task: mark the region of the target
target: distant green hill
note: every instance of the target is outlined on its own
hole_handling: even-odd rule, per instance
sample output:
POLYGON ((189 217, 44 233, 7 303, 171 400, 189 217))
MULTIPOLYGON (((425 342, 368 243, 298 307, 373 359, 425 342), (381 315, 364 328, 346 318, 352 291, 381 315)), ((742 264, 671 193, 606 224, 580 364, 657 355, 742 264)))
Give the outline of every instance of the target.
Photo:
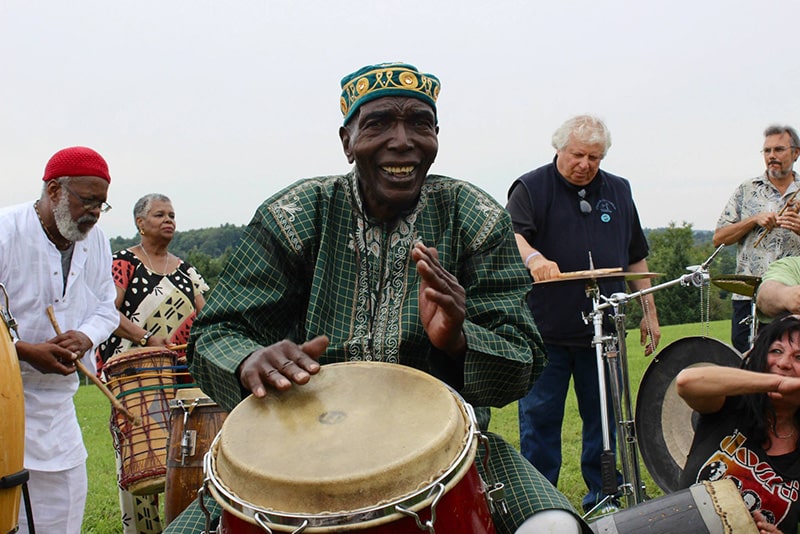
MULTIPOLYGON (((704 230, 696 231, 685 227, 668 229, 664 228, 644 229, 652 248, 647 262, 651 269, 664 274, 658 281, 660 283, 682 275, 685 271, 686 263, 702 263, 714 250, 712 242, 713 232, 704 230), (691 232, 691 237, 681 247, 682 251, 674 251, 672 247, 652 246, 660 241, 655 237, 666 232, 671 233, 691 232), (664 269, 665 264, 675 263, 668 258, 677 253, 682 256, 672 269, 664 269)), ((195 266, 211 287, 215 285, 228 257, 238 243, 245 229, 244 225, 225 224, 218 227, 188 230, 176 232, 170 247, 171 252, 195 266)), ((735 273, 735 247, 725 247, 714 259, 709 269, 712 277, 735 273)), ((677 292, 678 303, 669 303, 670 309, 674 310, 678 306, 693 306, 683 302, 686 298, 692 298, 687 291, 668 289, 657 296, 657 300, 668 300, 668 294, 677 292)), ((112 251, 118 251, 139 243, 139 238, 137 234, 133 238, 116 237, 110 240, 112 251)), ((712 319, 720 319, 728 315, 729 306, 720 304, 712 314, 712 319)), ((628 315, 632 325, 637 323, 640 318, 635 311, 628 315)), ((670 314, 666 310, 658 315, 662 315, 666 325, 672 322, 668 320, 670 314)), ((717 292, 720 299, 727 300, 729 296, 726 291, 717 292)))
MULTIPOLYGON (((170 245, 169 250, 178 257, 185 258, 192 252, 199 252, 210 257, 215 258, 222 256, 228 250, 233 248, 238 242, 245 227, 229 224, 225 224, 215 228, 196 229, 176 232, 170 245)), ((115 237, 110 240, 111 249, 115 252, 132 246, 140 242, 138 235, 131 238, 115 237)))
MULTIPOLYGON (((170 246, 170 252, 180 257, 185 257, 190 251, 195 250, 212 257, 217 257, 223 254, 229 247, 233 248, 238 242, 245 227, 229 224, 225 224, 217 227, 177 231, 170 246)), ((127 238, 118 236, 110 240, 112 250, 117 251, 135 245, 140 241, 138 236, 127 238)), ((703 246, 712 243, 713 231, 703 230, 693 230, 694 246, 703 246)), ((723 256, 728 256, 732 258, 735 266, 735 247, 726 247, 715 263, 729 263, 721 261, 723 256)), ((662 228, 645 229, 646 236, 653 231, 664 230, 662 228)))

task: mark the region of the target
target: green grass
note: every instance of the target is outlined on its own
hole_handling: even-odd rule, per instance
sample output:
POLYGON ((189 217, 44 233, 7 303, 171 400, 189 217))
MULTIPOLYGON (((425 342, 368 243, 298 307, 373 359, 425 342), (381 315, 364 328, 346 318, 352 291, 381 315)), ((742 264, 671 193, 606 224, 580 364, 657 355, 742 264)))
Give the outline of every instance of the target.
MULTIPOLYGON (((88 462, 89 488, 83 532, 97 534, 118 534, 120 530, 114 456, 108 422, 110 410, 110 403, 95 386, 88 385, 80 387, 75 401, 89 456, 88 462)), ((571 390, 567 400, 566 415, 562 434, 564 462, 558 487, 578 509, 585 490, 580 471, 580 441, 581 425, 574 394, 571 390)), ((704 335, 730 343, 730 321, 716 321, 708 325, 696 323, 676 326, 662 327, 662 338, 659 351, 671 342, 685 337, 704 335)), ((639 336, 638 331, 629 331, 628 364, 632 402, 635 402, 641 378, 652 358, 644 356, 638 342, 639 336)), ((518 448, 519 440, 516 402, 501 409, 493 409, 491 430, 502 435, 518 448)), ((649 497, 656 497, 662 494, 642 463, 641 470, 649 497)))

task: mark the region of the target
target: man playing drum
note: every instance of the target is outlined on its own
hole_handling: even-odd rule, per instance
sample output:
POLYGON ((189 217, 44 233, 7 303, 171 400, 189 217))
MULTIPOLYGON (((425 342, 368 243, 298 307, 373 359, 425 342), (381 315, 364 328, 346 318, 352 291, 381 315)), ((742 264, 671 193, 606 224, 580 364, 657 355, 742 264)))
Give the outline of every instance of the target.
MULTIPOLYGON (((114 304, 115 291, 111 273, 111 252, 108 240, 96 225, 101 213, 111 208, 106 202, 110 178, 106 162, 96 151, 85 147, 70 147, 57 152, 46 165, 41 196, 37 201, 6 208, 0 214, 0 282, 7 288, 10 309, 18 321, 20 339, 16 344, 24 390, 25 416, 25 468, 30 472, 29 491, 35 526, 39 532, 80 533, 87 492, 86 453, 72 399, 79 386, 75 361, 87 355, 86 363, 93 366, 92 348, 107 338, 118 325, 119 317, 114 304), (56 336, 47 312, 48 306, 52 306, 63 333, 56 336)), ((20 513, 20 532, 29 532, 27 515, 20 513)))
MULTIPOLYGON (((314 380, 322 365, 355 360, 380 361, 415 367, 446 382, 478 410, 481 430, 488 428, 489 406, 503 406, 526 394, 546 363, 540 337, 524 302, 531 283, 519 258, 508 214, 489 195, 466 182, 427 173, 439 150, 436 104, 440 80, 403 63, 366 66, 342 80, 341 108, 345 119, 339 133, 345 156, 356 167, 348 174, 302 180, 265 201, 257 211, 192 329, 188 352, 191 373, 205 392, 227 410, 234 408, 249 392, 262 399, 269 390, 286 390, 314 380)), ((505 441, 489 433, 490 469, 505 486, 509 514, 495 513, 494 520, 498 532, 570 532, 589 531, 569 502, 505 441)), ((204 526, 196 503, 169 525, 167 532, 199 532, 204 526)), ((408 397, 408 403, 425 403, 425 399, 408 397)), ((386 395, 403 395, 403 391, 391 390, 386 395)))

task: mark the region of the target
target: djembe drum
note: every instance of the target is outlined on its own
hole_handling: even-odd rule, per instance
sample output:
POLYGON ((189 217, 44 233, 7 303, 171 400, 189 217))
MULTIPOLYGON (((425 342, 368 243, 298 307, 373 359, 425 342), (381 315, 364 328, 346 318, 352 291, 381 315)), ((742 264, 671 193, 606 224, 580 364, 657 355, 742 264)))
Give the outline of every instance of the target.
POLYGON ((176 353, 162 347, 144 347, 130 350, 111 357, 105 364, 103 369, 109 390, 116 396, 127 410, 142 422, 137 426, 116 409, 112 408, 110 427, 120 462, 119 486, 135 495, 145 495, 162 492, 165 486, 167 447, 169 432, 169 403, 174 398, 177 387, 176 376, 179 372, 176 353))

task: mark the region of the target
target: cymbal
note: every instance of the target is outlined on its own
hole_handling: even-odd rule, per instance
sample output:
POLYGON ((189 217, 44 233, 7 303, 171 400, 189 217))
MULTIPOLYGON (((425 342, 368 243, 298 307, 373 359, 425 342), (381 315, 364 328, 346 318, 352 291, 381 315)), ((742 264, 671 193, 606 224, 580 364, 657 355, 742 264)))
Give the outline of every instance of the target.
POLYGON ((720 275, 711 279, 712 283, 721 289, 734 293, 752 298, 757 288, 761 281, 761 277, 746 275, 720 275))
POLYGON ((662 275, 662 273, 648 272, 630 272, 622 271, 621 267, 616 268, 606 268, 589 270, 566 272, 561 272, 558 278, 534 282, 534 284, 541 284, 555 282, 582 280, 593 280, 613 278, 619 279, 630 280, 649 278, 654 278, 662 275))

